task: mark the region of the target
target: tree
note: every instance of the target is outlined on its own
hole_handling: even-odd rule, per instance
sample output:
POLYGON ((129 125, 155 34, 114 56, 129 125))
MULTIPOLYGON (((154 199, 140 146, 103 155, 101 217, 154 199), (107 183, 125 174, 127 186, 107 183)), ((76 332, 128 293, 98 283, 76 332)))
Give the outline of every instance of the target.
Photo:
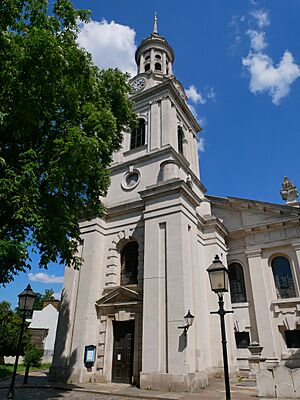
MULTIPOLYGON (((0 304, 0 364, 4 364, 4 356, 15 356, 17 348, 21 324, 22 322, 18 312, 14 312, 7 301, 2 301, 0 304)), ((25 326, 22 343, 23 347, 22 354, 25 347, 30 341, 30 333, 26 326, 25 326)))
POLYGON ((89 12, 75 9, 70 0, 55 0, 50 11, 47 0, 2 0, 0 5, 0 209, 0 283, 5 284, 12 280, 15 274, 30 268, 29 248, 34 248, 40 255, 39 266, 46 268, 50 261, 77 267, 81 265, 81 259, 75 255, 80 233, 78 221, 85 219, 90 219, 103 213, 103 206, 99 197, 105 196, 109 183, 109 168, 112 153, 120 148, 123 133, 135 125, 135 116, 129 96, 128 76, 117 70, 100 70, 92 64, 91 56, 79 46, 76 40, 78 32, 77 21, 88 21, 89 12))
POLYGON ((53 300, 55 299, 54 294, 54 290, 52 289, 46 289, 44 293, 44 294, 36 292, 36 297, 34 301, 33 311, 34 310, 42 310, 44 301, 49 300, 53 300))
POLYGON ((28 383, 28 379, 30 367, 34 367, 38 368, 42 365, 43 350, 37 348, 37 347, 30 343, 26 348, 24 356, 24 363, 26 367, 24 377, 23 384, 27 384, 28 383))

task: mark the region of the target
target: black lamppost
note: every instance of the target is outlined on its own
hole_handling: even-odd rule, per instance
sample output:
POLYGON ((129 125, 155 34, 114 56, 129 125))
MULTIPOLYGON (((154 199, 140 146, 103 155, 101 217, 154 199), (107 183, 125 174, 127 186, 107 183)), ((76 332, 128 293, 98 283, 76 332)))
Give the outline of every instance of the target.
POLYGON ((14 399, 14 391, 15 381, 18 363, 19 358, 21 350, 23 333, 24 331, 26 317, 26 313, 33 310, 34 301, 36 297, 35 293, 32 290, 29 284, 24 291, 18 295, 19 299, 19 304, 18 308, 22 313, 22 320, 20 330, 15 359, 15 363, 10 386, 9 391, 7 395, 7 399, 14 399))
POLYGON ((224 308, 223 293, 228 291, 228 271, 226 267, 221 262, 218 255, 216 255, 214 260, 207 270, 209 277, 212 291, 218 294, 219 300, 218 302, 219 306, 219 310, 215 312, 211 312, 211 314, 219 314, 220 318, 221 328, 222 348, 223 352, 224 376, 226 396, 226 400, 231 400, 230 387, 228 367, 227 346, 225 326, 225 321, 224 317, 226 313, 231 313, 234 311, 225 311, 224 308))

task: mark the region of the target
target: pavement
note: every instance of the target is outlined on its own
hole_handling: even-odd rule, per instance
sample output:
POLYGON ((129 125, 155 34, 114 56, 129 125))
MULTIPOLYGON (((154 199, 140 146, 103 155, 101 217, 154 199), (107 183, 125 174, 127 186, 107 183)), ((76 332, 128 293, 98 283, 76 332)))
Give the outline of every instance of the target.
MULTIPOLYGON (((114 400, 131 400, 135 399, 148 400, 225 400, 225 396, 224 383, 223 379, 218 378, 210 379, 209 386, 198 393, 187 393, 161 392, 149 390, 142 390, 129 385, 109 383, 107 384, 94 383, 80 384, 57 384, 48 382, 47 375, 47 371, 34 371, 30 373, 28 385, 23 385, 23 376, 19 374, 16 378, 15 393, 15 400, 114 400)), ((257 399, 257 393, 256 388, 250 381, 244 380, 237 382, 231 382, 231 400, 253 400, 257 399)), ((5 380, 0 382, 0 400, 6 399, 9 386, 11 380, 5 380)))

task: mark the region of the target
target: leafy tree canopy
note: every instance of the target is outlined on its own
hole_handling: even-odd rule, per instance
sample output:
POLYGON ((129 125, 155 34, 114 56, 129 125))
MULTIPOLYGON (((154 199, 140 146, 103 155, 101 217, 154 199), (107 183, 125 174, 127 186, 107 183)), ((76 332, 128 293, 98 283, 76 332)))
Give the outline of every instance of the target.
POLYGON ((52 289, 46 289, 44 293, 43 294, 41 293, 35 292, 36 297, 34 300, 33 309, 36 310, 42 310, 43 308, 44 301, 49 300, 55 300, 54 294, 54 290, 52 289))
POLYGON ((42 310, 44 301, 49 300, 53 300, 55 299, 54 294, 54 290, 52 289, 46 289, 44 293, 44 294, 37 292, 35 292, 36 297, 34 301, 33 311, 34 310, 42 310))
POLYGON ((100 71, 92 62, 90 55, 77 44, 77 21, 88 21, 89 12, 75 9, 70 0, 55 0, 50 11, 47 0, 2 0, 0 4, 0 284, 5 284, 12 280, 16 273, 30 268, 29 247, 36 248, 40 255, 40 267, 46 267, 50 261, 79 267, 81 260, 75 255, 80 232, 78 221, 102 215, 103 207, 98 197, 105 195, 109 184, 108 168, 112 153, 120 147, 123 132, 134 126, 135 120, 131 102, 128 98, 129 89, 128 77, 117 70, 100 71))
MULTIPOLYGON (((16 312, 12 310, 9 303, 3 300, 0 304, 0 364, 4 362, 4 356, 15 356, 17 348, 21 324, 21 319, 17 311, 16 312)), ((23 344, 22 355, 24 349, 30 342, 30 333, 26 326, 25 327, 22 343, 23 344)))
POLYGON ((24 364, 32 367, 37 367, 37 368, 41 366, 43 354, 43 350, 39 349, 34 345, 31 343, 29 343, 26 347, 24 355, 24 364))

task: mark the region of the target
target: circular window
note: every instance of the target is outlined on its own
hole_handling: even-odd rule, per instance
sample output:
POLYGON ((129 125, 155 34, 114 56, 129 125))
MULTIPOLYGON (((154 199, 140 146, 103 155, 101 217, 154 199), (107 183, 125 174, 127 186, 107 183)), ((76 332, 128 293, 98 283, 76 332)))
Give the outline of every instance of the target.
POLYGON ((131 190, 135 188, 139 183, 140 179, 140 175, 139 171, 135 170, 131 172, 129 172, 125 175, 123 179, 122 184, 123 189, 127 190, 131 190))

